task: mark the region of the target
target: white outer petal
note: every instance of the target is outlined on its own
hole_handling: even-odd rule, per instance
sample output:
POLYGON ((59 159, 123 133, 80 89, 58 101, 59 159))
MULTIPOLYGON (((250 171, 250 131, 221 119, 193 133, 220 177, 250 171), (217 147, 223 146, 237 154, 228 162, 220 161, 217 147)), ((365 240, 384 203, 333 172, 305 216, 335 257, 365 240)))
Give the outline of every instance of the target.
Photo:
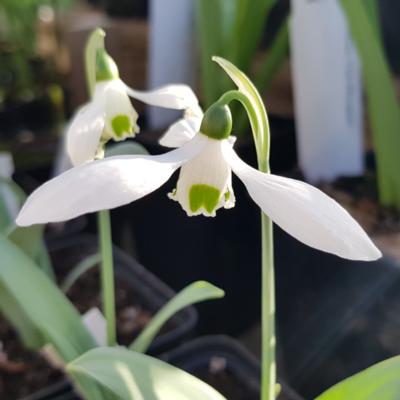
POLYGON ((241 160, 230 146, 224 145, 224 156, 234 172, 244 183, 250 195, 260 208, 279 226, 295 238, 311 247, 349 259, 356 260, 371 261, 381 257, 381 253, 358 223, 350 216, 348 212, 335 201, 313 186, 296 180, 263 173, 249 166, 241 160))
POLYGON ((165 183, 176 169, 196 155, 203 149, 205 142, 201 137, 197 136, 183 147, 159 156, 117 156, 91 162, 71 169, 41 186, 29 196, 18 217, 16 223, 21 226, 27 226, 39 223, 56 222, 70 219, 86 213, 113 208, 132 202, 152 192, 165 183))
POLYGON ((166 85, 151 91, 139 91, 131 88, 124 84, 126 92, 130 96, 150 105, 173 109, 190 109, 197 110, 198 106, 198 99, 190 87, 183 84, 174 84, 166 85))
POLYGON ((193 138, 199 130, 201 122, 201 118, 196 117, 192 116, 193 117, 186 117, 179 120, 170 126, 169 128, 159 141, 162 146, 173 148, 181 147, 184 144, 193 138))
POLYGON ((104 103, 102 99, 96 96, 93 101, 87 104, 80 109, 74 117, 67 131, 66 142, 66 149, 73 165, 76 166, 94 159, 99 143, 102 132, 104 128, 104 103))

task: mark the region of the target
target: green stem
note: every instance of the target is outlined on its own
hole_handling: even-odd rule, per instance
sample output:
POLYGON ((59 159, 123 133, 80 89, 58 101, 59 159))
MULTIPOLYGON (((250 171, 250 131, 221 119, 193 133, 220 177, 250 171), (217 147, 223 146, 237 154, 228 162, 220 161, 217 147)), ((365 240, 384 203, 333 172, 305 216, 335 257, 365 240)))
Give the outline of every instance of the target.
MULTIPOLYGON (((103 210, 98 212, 98 219, 99 235, 101 255, 101 287, 103 312, 106 319, 107 331, 107 342, 110 347, 116 344, 116 327, 115 304, 114 272, 113 265, 112 242, 110 215, 108 210, 103 210)), ((92 98, 94 92, 96 81, 96 55, 99 49, 104 49, 104 39, 105 35, 104 31, 100 29, 96 29, 91 34, 87 42, 85 50, 85 61, 86 77, 89 93, 92 98)))
POLYGON ((275 299, 273 241, 273 235, 272 222, 269 217, 261 212, 262 237, 262 365, 261 388, 261 400, 271 400, 275 399, 276 370, 275 351, 276 346, 275 327, 275 299))
POLYGON ((116 326, 115 303, 114 277, 112 247, 111 228, 109 210, 103 210, 98 212, 98 223, 100 235, 100 246, 102 262, 101 263, 101 275, 102 297, 103 311, 106 319, 107 329, 107 343, 110 347, 116 344, 116 326))
MULTIPOLYGON (((273 239, 273 227, 272 222, 268 216, 261 212, 262 246, 262 313, 261 317, 262 321, 262 361, 261 384, 261 400, 274 400, 276 397, 276 363, 275 356, 276 348, 275 325, 275 289, 274 266, 273 239)), ((220 104, 227 104, 233 100, 240 101, 246 110, 251 125, 258 158, 258 168, 261 172, 270 173, 269 163, 270 135, 268 121, 265 111, 261 110, 265 115, 258 114, 256 110, 257 105, 254 104, 247 95, 238 90, 232 90, 224 94, 218 101, 220 104), (261 120, 265 117, 265 121, 261 120), (263 129, 261 125, 265 125, 263 129)))

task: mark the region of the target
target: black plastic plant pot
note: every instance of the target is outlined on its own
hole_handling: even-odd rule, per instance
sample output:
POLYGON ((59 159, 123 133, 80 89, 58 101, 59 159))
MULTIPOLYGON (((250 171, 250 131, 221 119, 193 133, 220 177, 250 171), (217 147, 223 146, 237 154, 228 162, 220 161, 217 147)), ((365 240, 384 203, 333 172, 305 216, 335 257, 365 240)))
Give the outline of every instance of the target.
POLYGON ((306 247, 276 227, 274 232, 275 236, 277 310, 277 320, 278 340, 282 353, 286 376, 292 387, 305 398, 315 398, 325 390, 340 381, 380 361, 400 353, 399 329, 400 289, 400 271, 398 262, 385 257, 373 262, 350 261, 306 247))
MULTIPOLYGON (((129 304, 131 299, 137 303, 152 314, 156 313, 165 303, 175 295, 174 291, 135 260, 124 252, 116 247, 113 248, 114 259, 114 266, 117 285, 116 297, 118 302, 118 281, 122 281, 127 288, 125 303, 129 304)), ((193 333, 198 317, 197 312, 194 307, 187 307, 174 315, 166 324, 166 329, 163 329, 155 339, 149 348, 148 353, 154 355, 164 352, 176 346, 193 333)), ((82 234, 75 236, 62 238, 58 240, 53 237, 49 244, 50 253, 55 260, 66 257, 67 259, 74 256, 75 260, 75 266, 80 257, 75 257, 75 255, 89 255, 98 252, 98 241, 96 236, 87 234, 82 234)), ((56 261, 56 276, 57 274, 57 264, 60 263, 56 261)), ((84 280, 86 276, 82 276, 80 279, 84 280)))
MULTIPOLYGON (((198 338, 191 341, 161 356, 163 360, 184 370, 200 378, 212 386, 229 400, 258 400, 260 396, 260 363, 240 342, 224 335, 212 335, 198 338)), ((282 389, 278 400, 301 400, 301 398, 288 387, 282 384, 282 389)))

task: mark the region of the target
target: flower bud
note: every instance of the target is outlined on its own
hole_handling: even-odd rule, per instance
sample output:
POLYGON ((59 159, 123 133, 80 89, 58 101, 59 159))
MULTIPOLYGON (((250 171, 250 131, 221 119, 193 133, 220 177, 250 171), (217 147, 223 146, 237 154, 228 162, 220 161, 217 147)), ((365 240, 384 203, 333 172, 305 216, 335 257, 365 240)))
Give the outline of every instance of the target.
POLYGON ((97 49, 96 60, 96 82, 103 81, 107 81, 119 78, 119 73, 118 68, 116 64, 109 54, 108 54, 104 48, 97 49))
POLYGON ((228 138, 231 132, 232 128, 232 117, 230 109, 227 105, 223 105, 215 103, 206 110, 200 128, 200 132, 205 135, 213 139, 220 140, 228 138))

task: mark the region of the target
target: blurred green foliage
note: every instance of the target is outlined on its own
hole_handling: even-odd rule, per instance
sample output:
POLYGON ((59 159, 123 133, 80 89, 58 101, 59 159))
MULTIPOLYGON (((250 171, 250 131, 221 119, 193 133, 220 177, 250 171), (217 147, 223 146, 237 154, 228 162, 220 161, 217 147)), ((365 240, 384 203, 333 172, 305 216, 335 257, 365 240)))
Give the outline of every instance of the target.
MULTIPOLYGON (((288 49, 288 29, 287 16, 282 20, 272 41, 261 58, 259 66, 255 72, 254 63, 273 7, 277 4, 277 0, 197 0, 196 14, 200 45, 202 82, 202 96, 203 104, 207 107, 217 100, 220 95, 234 87, 228 77, 222 75, 214 63, 210 62, 211 57, 215 55, 225 58, 234 64, 254 81, 259 91, 264 94, 268 89, 273 79, 279 71, 287 55, 288 49)), ((244 122, 243 114, 238 114, 234 109, 234 120, 235 128, 240 132, 244 122)))
POLYGON ((38 15, 41 7, 46 6, 51 10, 67 7, 72 3, 72 0, 1 0, 0 5, 0 103, 5 100, 14 101, 22 100, 32 97, 32 91, 38 76, 38 70, 42 67, 40 58, 36 55, 38 15))

